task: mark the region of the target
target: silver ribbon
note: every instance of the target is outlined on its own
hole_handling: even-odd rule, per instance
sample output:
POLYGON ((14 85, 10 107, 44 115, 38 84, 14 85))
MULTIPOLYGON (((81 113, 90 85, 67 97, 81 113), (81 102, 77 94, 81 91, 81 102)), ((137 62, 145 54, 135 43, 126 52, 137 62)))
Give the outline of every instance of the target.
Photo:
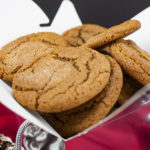
POLYGON ((24 134, 24 138, 23 143, 26 150, 66 150, 65 145, 63 140, 53 135, 48 133, 42 129, 35 125, 34 125, 27 121, 25 121, 20 127, 17 133, 16 140, 15 150, 21 150, 22 142, 22 138, 24 134))

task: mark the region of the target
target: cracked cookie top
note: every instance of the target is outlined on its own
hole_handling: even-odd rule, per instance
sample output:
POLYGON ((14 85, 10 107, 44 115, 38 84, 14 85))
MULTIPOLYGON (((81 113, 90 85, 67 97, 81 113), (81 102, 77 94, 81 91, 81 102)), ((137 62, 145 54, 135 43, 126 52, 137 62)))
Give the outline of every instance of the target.
POLYGON ((111 67, 111 73, 109 81, 106 87, 97 96, 93 98, 89 101, 76 108, 63 112, 50 114, 48 113, 41 113, 42 116, 51 124, 56 130, 61 135, 66 138, 74 135, 84 130, 90 126, 96 123, 107 115, 117 100, 121 90, 123 82, 122 72, 120 67, 114 59, 108 56, 106 56, 110 63, 111 67))
POLYGON ((101 33, 107 29, 103 27, 98 25, 92 24, 85 24, 80 26, 79 26, 66 31, 66 32, 63 33, 63 35, 65 39, 69 44, 69 45, 74 47, 81 46, 83 44, 92 37, 100 33, 101 33))
POLYGON ((27 35, 17 39, 17 40, 11 42, 3 47, 0 52, 0 78, 1 78, 7 81, 12 82, 14 74, 21 68, 26 66, 45 53, 47 53, 50 49, 51 47, 58 46, 67 46, 67 42, 63 39, 63 37, 55 33, 49 32, 39 32, 41 33, 27 35))
POLYGON ((111 48, 111 53, 112 55, 123 68, 127 73, 142 84, 145 85, 149 83, 150 83, 150 55, 145 51, 144 51, 137 46, 133 41, 129 40, 118 40, 112 44, 110 50, 111 48))
POLYGON ((58 47, 52 49, 48 54, 44 55, 32 63, 26 68, 20 70, 15 76, 13 82, 13 92, 14 96, 19 103, 28 108, 36 110, 43 112, 59 112, 71 109, 80 105, 86 102, 95 96, 100 92, 101 92, 108 82, 110 75, 110 65, 108 61, 105 56, 91 49, 82 47, 75 48, 73 47, 58 47))

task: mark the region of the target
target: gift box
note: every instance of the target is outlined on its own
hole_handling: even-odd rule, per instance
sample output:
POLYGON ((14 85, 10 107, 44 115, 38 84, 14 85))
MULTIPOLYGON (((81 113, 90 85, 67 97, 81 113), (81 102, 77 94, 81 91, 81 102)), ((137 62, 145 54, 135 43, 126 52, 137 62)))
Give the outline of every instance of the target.
MULTIPOLYGON (((43 12, 36 4, 29 0, 21 0, 23 1, 16 0, 12 2, 7 0, 0 5, 1 9, 0 18, 9 18, 9 15, 6 13, 4 13, 6 8, 12 11, 13 15, 12 19, 14 23, 10 27, 10 20, 5 19, 5 22, 1 26, 0 30, 1 34, 0 39, 1 40, 0 47, 7 43, 21 36, 31 33, 35 32, 50 31, 60 34, 69 29, 77 26, 82 24, 80 19, 72 2, 67 0, 62 1, 57 13, 49 27, 41 27, 40 24, 43 23, 48 23, 49 19, 45 15, 43 12), (17 9, 21 9, 21 15, 18 14, 17 9), (21 16, 25 19, 19 18, 21 16), (10 5, 7 5, 9 1, 10 5)), ((150 102, 150 84, 147 85, 130 98, 125 104, 121 106, 106 117, 94 125, 80 133, 67 139, 65 139, 58 134, 41 116, 38 112, 26 109, 17 103, 13 96, 11 86, 7 83, 1 80, 0 81, 0 99, 1 103, 25 119, 43 129, 49 133, 57 137, 63 141, 68 141, 75 138, 79 137, 79 136, 88 134, 90 131, 94 131, 95 129, 105 125, 110 124, 117 120, 119 120, 124 117, 130 115, 137 110, 147 106, 150 102)), ((124 39, 130 39, 134 41, 143 49, 150 53, 149 48, 150 45, 148 40, 150 39, 150 32, 149 28, 150 22, 148 21, 150 14, 150 8, 147 8, 132 18, 141 21, 143 27, 138 31, 127 37, 124 39)))

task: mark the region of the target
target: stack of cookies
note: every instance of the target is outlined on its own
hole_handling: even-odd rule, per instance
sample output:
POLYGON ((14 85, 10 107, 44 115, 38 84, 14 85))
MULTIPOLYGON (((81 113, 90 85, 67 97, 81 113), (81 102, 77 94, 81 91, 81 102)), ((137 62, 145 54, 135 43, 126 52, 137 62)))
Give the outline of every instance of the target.
POLYGON ((29 109, 38 111, 50 124, 59 134, 66 138, 74 135, 84 130, 93 125, 103 118, 113 109, 114 105, 119 106, 123 104, 140 88, 150 82, 150 56, 144 51, 139 48, 133 41, 121 39, 140 28, 140 22, 136 20, 130 20, 118 25, 107 29, 98 25, 87 24, 68 30, 62 35, 50 32, 44 32, 35 34, 31 34, 20 38, 4 46, 0 52, 0 78, 4 80, 12 83, 13 93, 15 99, 23 106, 29 109))

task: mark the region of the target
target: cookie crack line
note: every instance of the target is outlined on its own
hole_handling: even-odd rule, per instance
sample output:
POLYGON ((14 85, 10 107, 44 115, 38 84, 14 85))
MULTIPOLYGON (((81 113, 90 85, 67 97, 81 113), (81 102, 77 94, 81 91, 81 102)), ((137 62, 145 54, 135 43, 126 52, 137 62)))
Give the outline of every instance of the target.
MULTIPOLYGON (((47 41, 43 39, 39 40, 44 43, 49 45, 58 46, 58 44, 48 41, 47 41)), ((37 41, 38 41, 38 40, 37 39, 37 41)))
POLYGON ((22 64, 18 66, 11 72, 11 75, 17 73, 17 71, 24 65, 22 64))
MULTIPOLYGON (((49 83, 50 83, 52 78, 53 78, 53 76, 56 71, 54 71, 49 79, 49 81, 45 84, 41 90, 42 95, 43 93, 43 92, 47 87, 49 83)), ((40 94, 38 92, 38 97, 36 99, 36 110, 38 108, 39 104, 38 99, 40 98, 40 94)), ((53 89, 55 87, 52 87, 48 89, 49 90, 53 89)), ((46 91, 47 91, 47 90, 46 90, 46 91)))
POLYGON ((34 91, 38 93, 39 90, 32 88, 24 88, 17 85, 14 85, 14 86, 17 91, 34 91))
MULTIPOLYGON (((53 89, 57 87, 56 86, 54 87, 49 88, 46 90, 45 90, 51 81, 51 80, 56 72, 57 72, 58 69, 54 71, 51 76, 48 82, 44 85, 42 89, 39 90, 43 91, 40 93, 42 94, 38 96, 37 99, 37 107, 35 108, 38 108, 39 104, 38 99, 43 95, 48 92, 48 91, 53 89)), ((72 86, 72 85, 71 84, 71 86, 72 86)))
MULTIPOLYGON (((78 38, 78 40, 81 40, 82 44, 86 42, 84 39, 83 37, 82 39, 82 32, 84 28, 84 26, 83 26, 78 30, 77 35, 75 38, 78 38)), ((73 43, 69 42, 69 45, 73 47, 81 46, 80 45, 78 42, 75 44, 71 44, 73 43)), ((65 34, 67 35, 65 36, 68 36, 69 32, 65 34)), ((73 38, 74 38, 74 37, 70 37, 73 38)))
POLYGON ((33 67, 33 65, 42 59, 42 58, 47 57, 47 53, 45 54, 44 54, 36 59, 36 60, 29 65, 18 71, 19 73, 24 71, 28 69, 33 67))
MULTIPOLYGON (((78 37, 82 42, 83 43, 87 42, 83 39, 85 38, 82 38, 82 36, 83 26, 81 29, 79 29, 77 38, 78 37)), ((79 46, 79 45, 78 44, 78 46, 79 46)))
POLYGON ((90 58, 86 63, 85 65, 87 70, 87 76, 83 81, 82 83, 86 82, 89 78, 91 71, 91 69, 89 63, 90 59, 92 61, 97 58, 96 57, 94 54, 94 53, 91 52, 91 54, 92 54, 90 58))
MULTIPOLYGON (((55 94, 50 98, 52 99, 57 96, 61 94, 64 94, 75 85, 74 81, 70 86, 66 87, 68 88, 62 92, 60 92, 56 94, 55 94)), ((36 102, 37 100, 37 105, 36 109, 38 109, 39 105, 39 102, 38 102, 41 97, 51 89, 49 89, 44 92, 45 93, 39 94, 41 95, 37 97, 36 102)))
POLYGON ((54 59, 64 62, 71 62, 71 63, 75 69, 79 72, 81 72, 81 69, 80 68, 75 61, 78 59, 76 58, 62 57, 61 57, 57 54, 53 53, 54 56, 53 57, 54 59))
POLYGON ((87 61, 86 66, 85 64, 87 71, 87 77, 84 79, 82 83, 86 82, 89 78, 91 70, 91 69, 89 65, 89 61, 87 61))

